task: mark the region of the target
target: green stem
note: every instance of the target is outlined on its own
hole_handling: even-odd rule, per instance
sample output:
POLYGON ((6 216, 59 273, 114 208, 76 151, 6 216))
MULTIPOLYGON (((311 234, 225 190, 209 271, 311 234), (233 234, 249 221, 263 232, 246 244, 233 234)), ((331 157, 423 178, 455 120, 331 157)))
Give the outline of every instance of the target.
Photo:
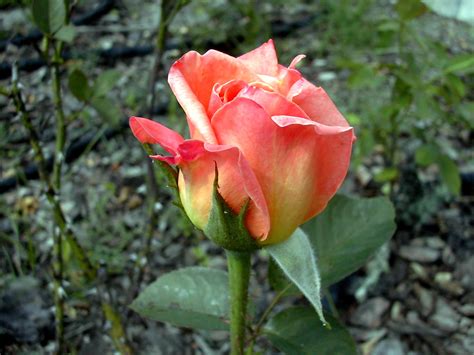
POLYGON ((55 241, 54 246, 53 274, 54 282, 54 299, 55 307, 56 329, 57 353, 60 354, 64 353, 65 349, 64 338, 64 309, 63 286, 63 271, 62 244, 63 240, 61 232, 55 229, 53 233, 55 241))
POLYGON ((253 347, 256 339, 260 334, 261 329, 264 323, 267 319, 271 312, 285 294, 287 290, 289 290, 293 283, 288 283, 288 285, 281 290, 274 298, 264 312, 254 329, 250 338, 248 342, 249 344, 247 351, 247 354, 253 354, 253 347))
POLYGON ((64 150, 66 138, 66 126, 61 93, 60 69, 62 45, 62 42, 60 42, 54 46, 54 53, 52 67, 52 89, 56 120, 56 136, 55 157, 53 169, 53 186, 57 193, 59 193, 61 184, 61 170, 64 159, 64 150))
POLYGON ((228 270, 229 276, 230 302, 230 325, 231 347, 231 355, 244 355, 245 333, 246 313, 248 297, 248 287, 250 275, 250 253, 227 251, 228 270))

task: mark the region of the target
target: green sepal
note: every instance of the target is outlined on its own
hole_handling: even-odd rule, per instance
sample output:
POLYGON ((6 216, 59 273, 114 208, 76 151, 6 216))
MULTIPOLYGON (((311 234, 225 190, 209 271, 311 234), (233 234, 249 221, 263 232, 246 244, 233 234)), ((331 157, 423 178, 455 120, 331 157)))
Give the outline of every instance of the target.
MULTIPOLYGON (((156 171, 158 171, 162 173, 166 179, 167 185, 169 187, 173 190, 175 199, 172 203, 184 211, 181 201, 179 197, 178 186, 178 170, 174 168, 166 162, 158 160, 154 160, 153 163, 159 169, 155 169, 155 177, 157 181, 160 181, 160 177, 156 171)), ((144 149, 148 155, 155 155, 150 145, 146 143, 142 144, 144 149)))
POLYGON ((218 245, 228 250, 242 252, 255 250, 260 247, 251 236, 245 226, 244 221, 249 205, 250 199, 247 199, 241 208, 239 213, 237 214, 229 207, 221 195, 218 190, 218 171, 216 165, 212 196, 211 207, 208 222, 203 231, 205 235, 218 245))

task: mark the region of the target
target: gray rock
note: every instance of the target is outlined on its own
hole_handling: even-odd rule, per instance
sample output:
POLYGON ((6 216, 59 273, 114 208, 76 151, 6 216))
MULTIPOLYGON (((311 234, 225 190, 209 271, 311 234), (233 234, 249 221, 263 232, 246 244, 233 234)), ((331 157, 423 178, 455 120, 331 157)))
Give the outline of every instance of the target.
POLYGON ((369 328, 375 328, 380 326, 382 322, 382 318, 383 314, 387 311, 390 305, 389 301, 381 297, 377 297, 367 301, 359 306, 351 317, 351 321, 353 324, 369 328))
POLYGON ((443 249, 446 244, 441 238, 437 237, 427 237, 429 238, 425 238, 425 242, 428 247, 436 249, 443 249))
POLYGON ((435 313, 429 319, 430 323, 439 329, 446 332, 455 332, 459 327, 460 315, 451 307, 447 301, 440 297, 436 303, 435 313))
POLYGON ((474 273, 471 271, 474 270, 474 256, 471 256, 471 257, 464 261, 458 264, 455 273, 454 272, 454 277, 458 280, 459 280, 462 285, 463 286, 469 290, 474 290, 474 273))
POLYGON ((399 339, 393 338, 388 338, 390 339, 385 339, 379 342, 375 347, 372 353, 372 355, 404 355, 405 353, 403 346, 403 345, 399 339))
POLYGON ((474 316, 474 304, 466 304, 459 307, 459 310, 463 315, 471 317, 474 316))
POLYGON ((417 284, 414 285, 414 290, 421 304, 421 311, 422 315, 426 317, 427 316, 431 313, 434 307, 434 297, 433 293, 422 287, 417 284))
POLYGON ((3 290, 0 294, 0 338, 21 343, 37 343, 46 339, 54 336, 54 322, 53 315, 41 297, 40 286, 38 280, 28 276, 17 278, 6 284, 3 290))
POLYGON ((474 337, 466 336, 465 336, 462 341, 462 344, 463 346, 469 354, 474 354, 474 337))
POLYGON ((406 259, 411 261, 422 262, 426 263, 433 262, 439 259, 440 255, 440 251, 432 248, 420 246, 412 245, 402 246, 399 251, 400 256, 406 259))

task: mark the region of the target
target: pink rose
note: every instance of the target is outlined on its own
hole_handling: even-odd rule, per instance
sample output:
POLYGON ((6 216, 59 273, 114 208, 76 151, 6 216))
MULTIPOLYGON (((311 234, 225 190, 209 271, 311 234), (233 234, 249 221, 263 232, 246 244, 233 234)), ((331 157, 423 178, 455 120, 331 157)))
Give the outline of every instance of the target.
POLYGON ((134 117, 130 118, 130 126, 137 139, 143 143, 160 144, 170 156, 158 155, 151 157, 179 167, 179 193, 183 207, 191 220, 198 228, 204 229, 208 221, 216 163, 219 174, 219 192, 233 211, 239 212, 244 203, 251 199, 244 225, 260 245, 278 243, 288 238, 298 226, 322 211, 341 185, 349 167, 352 144, 355 138, 353 131, 324 90, 308 82, 294 66, 305 56, 298 55, 287 68, 278 63, 273 41, 269 41, 258 48, 237 58, 212 50, 202 55, 193 51, 187 53, 172 65, 168 78, 172 90, 187 116, 191 137, 188 141, 177 133, 157 123, 144 118, 134 117))

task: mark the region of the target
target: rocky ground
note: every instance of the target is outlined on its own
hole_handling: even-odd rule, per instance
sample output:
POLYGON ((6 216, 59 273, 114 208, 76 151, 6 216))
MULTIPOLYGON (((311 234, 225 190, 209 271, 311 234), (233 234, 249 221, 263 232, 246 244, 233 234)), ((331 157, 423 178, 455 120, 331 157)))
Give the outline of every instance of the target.
MULTIPOLYGON (((171 204, 171 194, 165 187, 161 188, 156 206, 159 221, 150 246, 150 256, 144 264, 141 259, 147 222, 147 199, 145 154, 120 119, 118 123, 105 120, 93 109, 85 108, 81 117, 69 125, 70 136, 75 139, 113 127, 113 133, 66 166, 61 194, 64 208, 83 244, 90 252, 91 257, 102 265, 103 283, 83 285, 73 261, 66 267, 72 276, 66 287, 66 340, 82 354, 112 353, 112 345, 106 333, 110 325, 102 320, 98 297, 105 292, 124 315, 127 335, 139 354, 224 354, 228 352, 227 334, 222 332, 190 331, 142 319, 127 308, 137 291, 160 275, 179 267, 199 264, 225 269, 223 253, 194 230, 171 204), (142 283, 134 284, 140 265, 144 265, 142 283)), ((364 269, 334 287, 332 291, 341 317, 349 327, 363 354, 474 354, 474 195, 466 193, 456 199, 448 197, 435 186, 429 177, 415 181, 420 190, 415 196, 399 187, 398 230, 388 245, 381 250, 364 269)), ((50 215, 39 181, 32 179, 22 185, 3 193, 0 200, 0 243, 2 247, 0 287, 0 354, 47 353, 53 349, 54 329, 49 259, 52 245, 50 215)), ((78 31, 77 45, 71 52, 106 50, 116 45, 129 46, 151 43, 156 22, 154 3, 145 2, 140 10, 129 1, 125 1, 92 25, 84 26, 78 31)), ((111 93, 125 121, 127 116, 143 112, 147 80, 153 60, 150 54, 142 57, 120 58, 98 63, 88 59, 70 59, 67 66, 84 65, 93 78, 108 67, 117 70, 121 76, 111 93)), ((4 180, 17 174, 21 167, 31 162, 32 155, 12 106, 1 96, 0 111, 2 145, 0 178, 4 180)), ((47 152, 53 149, 51 122, 51 101, 48 74, 44 66, 34 71, 20 73, 28 104, 38 124, 47 152)), ((314 51, 311 26, 294 29, 283 26, 288 33, 275 40, 286 64, 294 55, 314 51)), ((302 70, 307 77, 326 86, 331 94, 345 83, 346 73, 333 71, 331 60, 310 58, 302 70)), ((257 301, 257 313, 263 311, 274 296, 266 281, 267 257, 261 254, 254 261, 251 294, 257 301)), ((157 112, 153 118, 183 128, 183 114, 170 97, 163 74, 158 83, 157 112)), ((361 195, 375 195, 370 176, 376 156, 370 158, 362 168, 350 174, 343 190, 361 195)), ((175 37, 164 57, 165 68, 184 51, 190 29, 178 21, 174 29, 175 37)), ((25 32, 26 19, 19 9, 2 10, 2 32, 25 32)), ((13 59, 37 58, 33 47, 9 45, 0 55, 0 61, 11 63, 13 59)), ((312 13, 301 3, 298 8, 280 19, 282 23, 292 24, 295 18, 304 22, 312 13)), ((65 95, 65 106, 68 112, 81 109, 81 103, 70 95, 65 95)), ((278 353, 262 341, 259 348, 266 354, 278 353)), ((285 303, 302 303, 302 299, 288 298, 285 303)), ((235 48, 235 43, 224 43, 223 47, 235 48)), ((221 38, 208 35, 218 44, 221 38)), ((334 94, 335 101, 346 99, 334 94)), ((203 40, 195 46, 206 46, 203 40)), ((6 77, 0 84, 9 84, 6 77)))

